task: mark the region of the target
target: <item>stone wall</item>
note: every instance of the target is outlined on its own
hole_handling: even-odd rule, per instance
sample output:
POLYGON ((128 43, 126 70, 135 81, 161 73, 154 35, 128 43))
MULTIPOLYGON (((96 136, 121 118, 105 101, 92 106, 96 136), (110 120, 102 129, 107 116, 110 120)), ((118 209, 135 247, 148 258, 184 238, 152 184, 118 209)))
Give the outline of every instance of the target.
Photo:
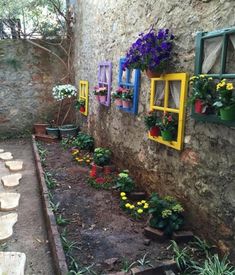
POLYGON ((115 160, 122 168, 128 168, 136 179, 148 192, 157 191, 161 194, 171 194, 177 197, 182 202, 186 209, 188 224, 192 224, 196 233, 206 238, 213 239, 224 252, 232 248, 232 257, 235 258, 235 162, 235 129, 220 125, 196 122, 191 118, 189 107, 187 113, 184 150, 180 152, 160 144, 155 143, 147 139, 146 131, 144 127, 143 118, 149 107, 150 80, 142 73, 139 106, 139 113, 136 117, 116 110, 113 104, 110 109, 97 104, 94 97, 91 93, 91 87, 97 83, 97 70, 98 62, 104 60, 111 60, 113 64, 113 89, 117 88, 118 63, 119 57, 124 56, 131 43, 135 41, 139 33, 147 30, 152 23, 158 28, 165 27, 171 28, 176 36, 175 45, 176 56, 175 60, 176 72, 187 72, 193 75, 195 54, 194 47, 196 31, 210 31, 235 25, 235 2, 231 0, 187 0, 183 1, 149 0, 78 0, 76 35, 76 54, 75 61, 77 81, 82 80, 88 80, 90 84, 90 91, 89 114, 88 119, 78 117, 83 128, 88 130, 95 138, 99 146, 111 147, 115 160))
MULTIPOLYGON (((26 41, 22 40, 0 40, 0 125, 0 137, 19 134, 31 129, 34 122, 44 122, 53 118, 54 117, 56 104, 51 95, 52 86, 56 84, 64 74, 63 68, 56 58, 44 50, 30 44, 26 41)), ((64 54, 60 52, 57 48, 51 46, 49 47, 63 58, 64 58, 64 54)))

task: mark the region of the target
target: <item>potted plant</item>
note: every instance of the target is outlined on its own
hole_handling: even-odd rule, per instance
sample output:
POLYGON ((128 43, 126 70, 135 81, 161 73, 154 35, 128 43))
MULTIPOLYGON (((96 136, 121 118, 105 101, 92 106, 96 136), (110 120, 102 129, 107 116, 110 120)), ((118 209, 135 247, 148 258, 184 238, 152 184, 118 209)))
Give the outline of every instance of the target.
POLYGON ((46 127, 46 131, 48 135, 53 137, 58 138, 60 137, 60 134, 59 127, 56 125, 54 120, 52 120, 51 122, 50 120, 49 127, 46 127))
POLYGON ((116 91, 112 93, 112 99, 113 99, 116 106, 118 107, 122 107, 122 93, 123 89, 122 87, 118 87, 116 91))
MULTIPOLYGON (((70 101, 69 107, 62 120, 61 125, 62 126, 66 119, 73 105, 73 102, 75 97, 77 93, 77 89, 72 85, 68 84, 61 84, 63 85, 58 85, 54 87, 53 86, 52 93, 53 97, 58 101, 60 101, 60 105, 57 117, 56 123, 54 124, 53 125, 52 131, 50 131, 50 127, 46 128, 47 132, 48 133, 56 130, 56 126, 58 130, 59 129, 58 125, 59 123, 60 115, 64 100, 67 98, 71 100, 70 101)), ((67 126, 67 132, 69 128, 67 126)), ((74 128, 74 126, 71 127, 74 128)))
POLYGON ((99 102, 103 104, 104 103, 105 103, 107 99, 107 95, 108 91, 106 87, 102 86, 104 87, 99 87, 99 91, 98 89, 99 95, 99 102))
POLYGON ((127 88, 123 88, 122 91, 122 107, 128 109, 130 109, 132 105, 133 96, 133 92, 132 90, 127 88))
POLYGON ((166 141, 172 141, 176 132, 177 126, 176 120, 174 118, 172 114, 164 113, 164 114, 160 122, 159 121, 159 126, 161 130, 161 135, 163 140, 166 141))
POLYGON ((191 77, 189 82, 192 87, 192 94, 188 101, 189 104, 194 105, 194 111, 199 114, 206 113, 211 109, 213 102, 213 91, 214 87, 212 78, 207 76, 208 75, 197 75, 199 76, 195 76, 191 77))
POLYGON ((184 219, 182 213, 184 210, 182 206, 172 197, 168 196, 161 198, 157 193, 153 193, 150 198, 149 205, 149 213, 151 216, 149 220, 149 224, 151 227, 159 229, 163 231, 165 235, 171 236, 173 232, 174 232, 180 229, 183 225, 184 219))
POLYGON ((233 92, 234 88, 233 83, 229 82, 226 81, 228 80, 223 79, 217 84, 216 89, 218 93, 218 96, 216 100, 213 105, 217 108, 219 109, 220 117, 222 120, 231 121, 235 120, 235 97, 233 96, 233 92))
POLYGON ((154 111, 150 111, 144 118, 144 122, 146 127, 149 132, 149 134, 153 137, 158 137, 160 133, 160 131, 159 124, 160 120, 158 116, 157 111, 153 110, 154 111))
POLYGON ((93 93, 95 96, 98 102, 99 102, 99 86, 95 86, 93 89, 93 93))
POLYGON ((129 171, 127 170, 125 170, 118 174, 118 177, 116 181, 116 188, 120 190, 119 191, 127 193, 134 191, 135 187, 135 185, 133 180, 129 175, 129 171))
POLYGON ((123 66, 124 71, 126 68, 131 69, 139 69, 142 71, 146 71, 148 78, 157 77, 166 71, 169 67, 172 56, 172 50, 174 35, 167 29, 160 29, 157 31, 155 31, 152 26, 151 29, 145 34, 143 33, 139 34, 139 38, 134 42, 128 51, 126 55, 126 61, 123 66))
POLYGON ((103 167, 110 164, 111 160, 111 151, 109 149, 105 148, 104 148, 99 147, 94 150, 93 161, 95 162, 92 165, 93 172, 99 172, 103 171, 103 167))
POLYGON ((85 111, 85 100, 81 99, 79 101, 78 99, 75 105, 76 109, 80 111, 82 113, 86 112, 85 111))

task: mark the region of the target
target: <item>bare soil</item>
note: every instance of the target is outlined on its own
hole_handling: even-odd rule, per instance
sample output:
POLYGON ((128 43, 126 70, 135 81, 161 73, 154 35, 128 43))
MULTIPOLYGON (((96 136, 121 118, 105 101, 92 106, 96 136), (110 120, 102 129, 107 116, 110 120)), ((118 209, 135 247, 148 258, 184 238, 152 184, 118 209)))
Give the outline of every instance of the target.
POLYGON ((56 188, 52 190, 54 203, 60 202, 58 214, 62 214, 63 218, 69 219, 70 223, 66 226, 58 226, 60 233, 66 228, 68 239, 77 242, 77 249, 73 250, 72 255, 81 266, 88 266, 94 264, 93 269, 99 274, 106 274, 112 271, 120 271, 123 265, 123 261, 133 262, 143 257, 146 253, 152 264, 159 260, 172 258, 171 254, 167 248, 170 242, 159 243, 151 241, 149 245, 143 234, 143 230, 146 224, 147 216, 144 220, 136 221, 122 211, 119 206, 119 193, 115 190, 98 190, 91 187, 87 182, 89 175, 89 168, 80 166, 74 162, 69 151, 63 149, 59 143, 57 144, 43 144, 47 151, 46 162, 44 167, 45 171, 52 173, 57 182, 56 188), (105 263, 108 259, 117 258, 117 260, 112 261, 105 263))

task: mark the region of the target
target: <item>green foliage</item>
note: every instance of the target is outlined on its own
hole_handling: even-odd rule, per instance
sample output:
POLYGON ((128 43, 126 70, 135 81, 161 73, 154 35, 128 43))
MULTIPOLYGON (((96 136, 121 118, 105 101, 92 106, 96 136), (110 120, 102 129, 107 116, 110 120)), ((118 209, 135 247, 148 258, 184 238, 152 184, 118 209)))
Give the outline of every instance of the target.
POLYGON ((150 260, 147 259, 147 257, 148 253, 147 253, 145 254, 144 255, 144 256, 136 261, 137 265, 143 267, 153 267, 153 265, 152 265, 150 260))
POLYGON ((8 247, 8 244, 7 243, 3 243, 1 244, 0 245, 0 251, 6 251, 8 247))
POLYGON ((125 101, 132 101, 133 97, 133 90, 128 89, 124 89, 126 90, 122 92, 122 100, 125 101))
POLYGON ((54 203, 51 199, 50 202, 50 206, 52 210, 54 213, 58 212, 60 204, 60 202, 54 203))
POLYGON ((79 244, 75 241, 70 241, 67 237, 67 232, 65 228, 61 234, 61 239, 64 251, 65 251, 66 255, 69 255, 74 249, 78 249, 80 248, 76 245, 79 244))
POLYGON ((234 105, 235 105, 235 98, 233 95, 232 90, 234 89, 233 84, 234 83, 228 82, 224 79, 218 83, 216 88, 217 92, 217 98, 213 105, 214 106, 219 109, 221 108, 230 107, 234 105))
POLYGON ((81 150, 85 150, 92 151, 94 147, 94 138, 88 134, 80 132, 81 133, 78 133, 77 137, 72 139, 70 143, 72 147, 76 147, 81 150))
POLYGON ((190 245, 194 247, 195 250, 196 248, 196 252, 197 251, 201 254, 206 255, 208 257, 212 248, 212 246, 208 244, 205 240, 201 240, 199 237, 195 236, 195 240, 191 242, 190 241, 190 245))
POLYGON ((173 198, 169 196, 164 197, 166 198, 161 198, 157 193, 153 193, 151 196, 149 203, 149 214, 151 214, 151 217, 149 223, 151 227, 156 228, 163 230, 166 235, 171 235, 174 231, 178 230, 182 227, 183 223, 183 217, 181 213, 184 211, 181 205, 173 198))
POLYGON ((94 158, 94 163, 99 166, 102 166, 110 164, 111 160, 111 151, 108 149, 99 147, 94 150, 94 155, 93 160, 94 158))
POLYGON ((60 215, 56 217, 56 223, 61 226, 64 226, 70 223, 71 222, 67 219, 63 218, 61 214, 60 215))
POLYGON ((157 126, 159 125, 160 119, 158 116, 158 115, 157 111, 150 111, 144 118, 144 122, 147 129, 148 130, 150 130, 152 127, 157 126))
POLYGON ((98 190, 108 190, 112 187, 114 183, 112 182, 115 181, 111 178, 99 178, 93 179, 95 178, 89 178, 87 182, 90 186, 98 190))
POLYGON ((51 189, 52 189, 56 187, 56 180, 53 178, 51 173, 47 172, 45 172, 44 177, 45 177, 45 181, 47 185, 48 188, 51 189))
POLYGON ((136 262, 135 261, 133 262, 132 263, 125 259, 123 259, 122 264, 121 272, 122 271, 128 273, 131 269, 132 268, 136 265, 136 262))
POLYGON ((20 61, 13 57, 9 58, 7 58, 5 59, 5 63, 14 68, 15 72, 16 71, 21 68, 21 64, 20 61))
POLYGON ((85 107, 85 100, 81 99, 82 100, 77 100, 75 103, 75 107, 78 111, 81 107, 85 107))
POLYGON ((235 275, 235 268, 232 266, 231 265, 226 256, 220 260, 217 254, 207 258, 202 266, 197 265, 199 264, 194 264, 192 268, 193 272, 192 274, 203 275, 235 275))
POLYGON ((181 270, 179 271, 184 271, 188 269, 192 266, 192 261, 189 254, 189 249, 186 247, 182 249, 179 247, 175 241, 171 241, 171 247, 174 253, 174 258, 173 256, 175 263, 176 261, 177 267, 181 270))
POLYGON ((38 151, 40 158, 42 166, 46 165, 45 164, 46 159, 47 151, 42 144, 43 143, 38 142, 36 143, 38 150, 38 151))
POLYGON ((116 181, 116 188, 118 188, 121 192, 125 192, 127 193, 132 192, 135 188, 135 184, 133 180, 129 175, 129 171, 127 170, 125 170, 120 173, 119 173, 118 177, 116 181))

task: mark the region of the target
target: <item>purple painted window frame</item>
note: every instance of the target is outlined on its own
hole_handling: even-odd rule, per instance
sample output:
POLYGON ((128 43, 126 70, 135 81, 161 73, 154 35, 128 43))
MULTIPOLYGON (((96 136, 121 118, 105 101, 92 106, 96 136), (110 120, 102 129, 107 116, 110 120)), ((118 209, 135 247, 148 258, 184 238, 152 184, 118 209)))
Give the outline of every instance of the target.
POLYGON ((98 86, 101 87, 106 86, 108 90, 106 102, 104 103, 99 103, 106 106, 109 107, 111 103, 111 92, 112 86, 111 88, 112 82, 112 62, 110 61, 102 61, 104 62, 100 62, 98 66, 98 86), (106 77, 106 81, 103 80, 104 75, 102 75, 102 68, 105 67, 106 77))

